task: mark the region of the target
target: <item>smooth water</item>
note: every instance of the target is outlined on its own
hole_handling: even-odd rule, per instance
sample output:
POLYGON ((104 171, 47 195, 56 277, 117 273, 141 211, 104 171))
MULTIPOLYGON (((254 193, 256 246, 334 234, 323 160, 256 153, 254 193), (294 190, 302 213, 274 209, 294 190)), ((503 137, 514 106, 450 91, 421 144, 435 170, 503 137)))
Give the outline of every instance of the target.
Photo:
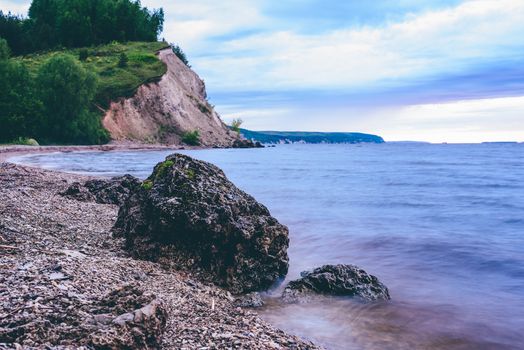
MULTIPOLYGON (((187 154, 220 166, 233 182, 269 207, 273 215, 290 228, 290 278, 298 277, 300 271, 328 263, 349 263, 358 265, 381 279, 390 289, 392 301, 388 303, 365 304, 345 299, 326 299, 320 303, 283 306, 271 298, 261 315, 275 325, 324 345, 330 349, 524 349, 524 144, 437 145, 421 144, 368 144, 362 145, 288 145, 262 149, 182 151, 187 154)), ((153 166, 171 152, 142 151, 138 152, 98 152, 34 155, 16 159, 22 163, 62 170, 100 175, 132 174, 143 178, 149 175, 153 166)))

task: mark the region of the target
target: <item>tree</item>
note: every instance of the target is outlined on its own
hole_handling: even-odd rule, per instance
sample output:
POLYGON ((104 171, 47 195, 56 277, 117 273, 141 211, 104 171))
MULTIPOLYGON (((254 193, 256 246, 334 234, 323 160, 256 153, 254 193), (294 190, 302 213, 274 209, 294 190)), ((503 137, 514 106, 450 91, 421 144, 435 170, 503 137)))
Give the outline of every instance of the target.
POLYGON ((10 50, 8 44, 6 40, 2 38, 0 38, 0 60, 5 60, 9 58, 10 54, 10 50))
POLYGON ((164 19, 164 13, 162 9, 150 11, 145 7, 141 7, 140 1, 136 0, 33 0, 29 9, 28 18, 0 13, 0 36, 6 39, 16 55, 63 46, 64 47, 79 47, 97 45, 117 41, 156 41, 163 27, 164 19))
POLYGON ((0 104, 0 142, 10 142, 19 137, 34 137, 40 125, 40 119, 42 111, 42 105, 35 93, 35 89, 34 82, 25 66, 20 63, 9 60, 1 60, 0 65, 0 104))
POLYGON ((175 44, 171 44, 172 50, 175 54, 187 67, 191 68, 191 67, 187 58, 187 57, 184 52, 180 46, 175 44))
POLYGON ((231 129, 236 132, 239 133, 240 133, 240 127, 243 123, 243 120, 239 118, 237 119, 233 119, 233 121, 231 123, 231 129))
POLYGON ((97 138, 92 133, 96 131, 100 124, 99 116, 90 112, 90 104, 96 92, 96 77, 92 72, 88 71, 70 55, 59 54, 52 57, 42 65, 38 72, 37 81, 46 116, 46 124, 42 131, 44 140, 69 143, 70 142, 89 143, 92 138, 97 138))

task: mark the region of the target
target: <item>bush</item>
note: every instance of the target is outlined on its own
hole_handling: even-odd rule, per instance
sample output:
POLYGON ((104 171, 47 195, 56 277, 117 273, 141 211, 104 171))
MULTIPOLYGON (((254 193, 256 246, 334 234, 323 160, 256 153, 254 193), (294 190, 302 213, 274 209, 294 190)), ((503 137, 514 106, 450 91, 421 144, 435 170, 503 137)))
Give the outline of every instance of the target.
POLYGON ((128 58, 126 54, 125 53, 121 53, 119 59, 118 65, 120 68, 124 68, 127 67, 128 63, 128 58))
POLYGON ((82 61, 86 61, 89 55, 88 50, 86 49, 81 49, 79 52, 79 60, 82 61))
POLYGON ((240 133, 240 127, 243 123, 243 120, 239 118, 237 119, 233 119, 232 123, 231 124, 231 129, 236 132, 239 133, 240 133))
POLYGON ((2 38, 0 38, 0 60, 5 60, 9 58, 10 54, 10 50, 8 44, 6 40, 2 38))
POLYGON ((175 44, 171 44, 172 50, 175 54, 187 67, 191 68, 191 67, 187 58, 187 57, 180 46, 175 44))
POLYGON ((19 137, 17 141, 16 140, 16 144, 22 145, 33 146, 39 146, 39 144, 35 139, 31 138, 27 138, 19 137))
POLYGON ((188 145, 190 145, 195 146, 200 145, 200 135, 198 130, 194 130, 194 131, 184 133, 182 136, 182 142, 188 145))

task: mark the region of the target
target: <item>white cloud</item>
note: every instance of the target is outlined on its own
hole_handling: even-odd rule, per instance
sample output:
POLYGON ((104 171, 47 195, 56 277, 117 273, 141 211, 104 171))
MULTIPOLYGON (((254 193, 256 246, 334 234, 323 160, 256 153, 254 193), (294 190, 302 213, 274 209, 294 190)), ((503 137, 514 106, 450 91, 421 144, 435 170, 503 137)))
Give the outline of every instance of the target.
POLYGON ((28 10, 30 5, 30 1, 26 1, 6 0, 0 0, 0 10, 1 10, 6 13, 9 12, 19 15, 27 15, 28 10))
POLYGON ((380 111, 371 123, 376 125, 376 129, 391 140, 411 139, 417 139, 435 142, 471 142, 494 141, 524 141, 524 96, 486 99, 468 100, 437 104, 423 104, 403 107, 397 110, 389 110, 386 118, 380 116, 380 111))
MULTIPOLYGON (((218 47, 204 48, 213 55, 200 57, 192 62, 214 89, 266 89, 304 87, 356 87, 380 81, 458 71, 473 63, 497 58, 503 55, 510 55, 517 51, 521 52, 524 45, 524 1, 502 0, 494 1, 478 0, 466 2, 456 7, 415 15, 409 15, 401 22, 387 24, 381 27, 368 27, 343 29, 315 35, 305 35, 290 31, 264 32, 244 38, 224 42, 218 47)), ((235 22, 229 29, 243 27, 242 22, 235 22)), ((216 22, 206 30, 217 27, 216 22)), ((234 11, 228 18, 236 18, 234 11)))
POLYGON ((374 133, 382 136, 388 141, 416 140, 432 142, 471 143, 490 141, 515 141, 524 142, 524 96, 468 100, 443 103, 421 104, 392 107, 381 107, 374 109, 361 108, 350 106, 305 108, 301 106, 252 109, 245 109, 240 106, 226 106, 225 120, 240 116, 245 122, 244 126, 249 129, 263 130, 341 131, 374 133))
POLYGON ((157 0, 142 0, 142 4, 150 8, 163 8, 166 15, 166 19, 163 36, 169 41, 178 42, 188 52, 198 54, 203 52, 208 53, 212 52, 217 48, 209 47, 208 38, 215 36, 223 35, 255 27, 267 22, 267 20, 256 7, 254 2, 239 0, 217 1, 210 0, 188 1, 177 0, 168 2, 157 0))

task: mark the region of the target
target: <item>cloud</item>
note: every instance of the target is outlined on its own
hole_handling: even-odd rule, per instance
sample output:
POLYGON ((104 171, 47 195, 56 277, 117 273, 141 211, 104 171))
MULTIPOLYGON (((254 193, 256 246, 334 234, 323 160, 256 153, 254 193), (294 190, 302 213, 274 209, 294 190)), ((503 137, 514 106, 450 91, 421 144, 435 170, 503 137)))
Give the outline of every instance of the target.
MULTIPOLYGON (((507 0, 493 1, 478 0, 467 2, 455 7, 415 14, 407 14, 403 20, 374 27, 343 28, 317 34, 302 34, 287 30, 267 30, 269 19, 250 7, 249 11, 232 8, 206 10, 214 15, 204 23, 197 22, 192 38, 199 37, 208 46, 195 50, 193 62, 198 71, 204 76, 212 88, 232 90, 310 88, 351 88, 379 83, 390 84, 416 77, 466 71, 470 66, 505 56, 524 57, 524 2, 507 0), (259 30, 251 35, 215 42, 208 37, 211 33, 222 34, 237 30, 251 28, 259 26, 259 30), (229 22, 214 12, 227 13, 224 18, 236 18, 229 22)), ((179 21, 177 28, 192 27, 189 19, 179 21)), ((199 44, 189 43, 189 48, 199 48, 199 44)))
POLYGON ((357 131, 378 134, 382 136, 388 141, 416 140, 429 142, 472 143, 487 141, 517 141, 524 142, 524 96, 494 98, 464 100, 442 103, 430 103, 399 106, 379 106, 373 109, 350 105, 330 107, 319 105, 315 107, 298 105, 285 108, 267 106, 260 109, 251 108, 245 110, 236 106, 227 106, 226 121, 239 116, 244 119, 246 128, 258 130, 344 131, 357 131), (236 113, 237 109, 247 113, 236 113))
POLYGON ((30 5, 30 1, 20 0, 0 0, 0 10, 7 13, 8 12, 19 15, 26 15, 28 11, 30 5))

